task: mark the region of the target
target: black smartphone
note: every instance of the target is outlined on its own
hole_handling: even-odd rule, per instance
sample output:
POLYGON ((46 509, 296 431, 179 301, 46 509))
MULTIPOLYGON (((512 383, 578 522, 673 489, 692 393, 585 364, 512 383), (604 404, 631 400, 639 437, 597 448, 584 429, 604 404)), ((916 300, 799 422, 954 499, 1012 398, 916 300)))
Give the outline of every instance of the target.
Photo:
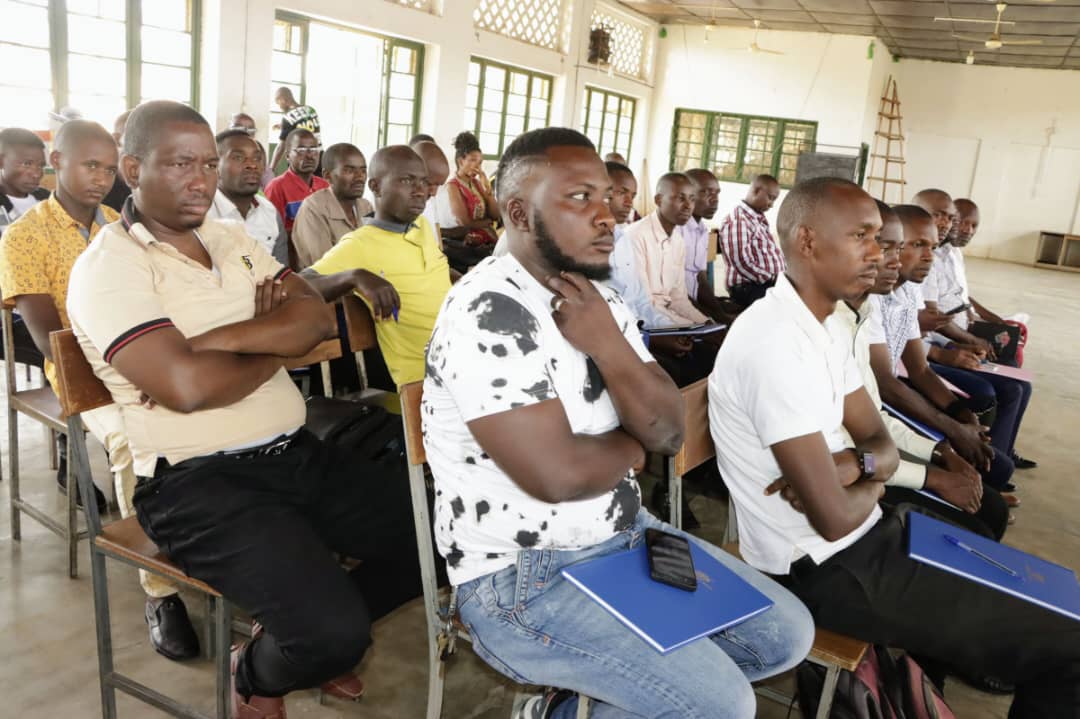
POLYGON ((945 315, 954 315, 965 311, 971 308, 972 305, 969 303, 964 303, 959 306, 951 310, 944 312, 945 315))
POLYGON ((686 591, 695 591, 697 587, 696 575, 688 541, 684 538, 655 529, 648 528, 645 537, 650 570, 650 575, 652 579, 686 591))

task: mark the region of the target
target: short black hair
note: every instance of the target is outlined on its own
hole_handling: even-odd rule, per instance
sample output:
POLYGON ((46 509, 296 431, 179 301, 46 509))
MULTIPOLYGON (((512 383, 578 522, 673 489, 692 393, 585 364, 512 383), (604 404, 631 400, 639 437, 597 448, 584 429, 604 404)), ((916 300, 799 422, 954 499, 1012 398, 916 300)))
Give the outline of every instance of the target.
POLYGON ((695 184, 689 176, 681 172, 669 172, 660 176, 656 183, 655 194, 662 194, 669 185, 677 181, 684 181, 692 185, 695 184))
POLYGON ((885 222, 888 217, 895 217, 896 214, 892 207, 882 200, 875 198, 875 202, 881 215, 883 222, 885 222))
POLYGON ((454 138, 453 143, 455 150, 455 159, 462 159, 472 152, 482 151, 476 135, 468 131, 463 131, 454 138))
POLYGON ((309 137, 313 139, 317 139, 312 131, 304 128, 297 128, 289 132, 284 141, 287 149, 294 143, 298 142, 300 138, 309 137))
POLYGON ((435 142, 435 139, 431 135, 423 133, 419 133, 412 136, 407 143, 410 147, 421 142, 435 142))
POLYGON ((45 142, 37 135, 28 129, 13 127, 0 130, 0 154, 6 153, 10 149, 17 147, 31 148, 45 150, 45 142))
POLYGON ((111 134, 106 128, 95 122, 81 119, 77 120, 69 120, 61 125, 54 138, 53 149, 63 154, 72 151, 76 145, 80 145, 90 140, 100 140, 115 148, 115 142, 111 134))
POLYGON ((624 164, 612 161, 606 161, 605 166, 609 176, 611 176, 617 173, 624 173, 628 174, 632 177, 634 177, 632 170, 624 164))
POLYGON ((573 129, 561 127, 549 127, 529 131, 519 136, 504 150, 495 174, 495 186, 497 198, 500 203, 518 191, 518 186, 525 170, 537 159, 541 157, 552 147, 563 146, 584 147, 595 152, 595 146, 585 135, 573 129))
POLYGON ((833 177, 819 177, 799 182, 789 191, 780 207, 777 218, 777 228, 782 247, 794 240, 793 234, 800 225, 805 225, 817 210, 821 209, 835 190, 851 188, 862 190, 856 183, 844 179, 833 177))
POLYGON ((685 171, 686 176, 696 183, 697 183, 699 177, 706 176, 710 177, 714 180, 718 179, 714 173, 706 168, 700 167, 698 168, 693 168, 685 171))
POLYGON ((151 152, 160 134, 169 125, 175 123, 189 123, 210 126, 206 119, 197 111, 189 106, 178 102, 166 100, 144 102, 132 110, 125 127, 123 139, 123 154, 143 158, 151 152))
POLYGON ((244 128, 231 128, 219 132, 215 137, 215 141, 220 153, 220 149, 224 142, 234 137, 243 137, 254 140, 254 139, 244 128))
POLYGON ((930 212, 917 205, 911 204, 902 204, 893 206, 892 210, 898 217, 903 224, 907 225, 912 222, 921 220, 933 222, 933 217, 930 212))
POLYGON ((324 175, 327 175, 336 168, 337 165, 345 155, 355 152, 356 153, 363 154, 356 146, 349 143, 336 143, 327 148, 323 153, 322 158, 322 166, 324 171, 324 175))
POLYGON ((779 185, 779 182, 775 176, 765 173, 761 173, 752 178, 751 184, 775 184, 779 185))

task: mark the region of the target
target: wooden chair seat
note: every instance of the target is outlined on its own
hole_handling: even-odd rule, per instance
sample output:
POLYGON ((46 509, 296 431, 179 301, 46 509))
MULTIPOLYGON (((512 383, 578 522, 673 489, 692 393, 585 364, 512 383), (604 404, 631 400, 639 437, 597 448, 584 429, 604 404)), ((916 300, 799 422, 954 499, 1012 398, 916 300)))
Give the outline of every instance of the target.
POLYGON ((188 576, 164 554, 146 534, 134 516, 107 524, 95 539, 95 544, 103 551, 143 568, 158 572, 172 580, 213 596, 220 597, 220 593, 202 582, 188 576))
POLYGON ((57 396, 50 387, 38 388, 14 392, 11 396, 11 404, 13 408, 56 431, 62 433, 66 432, 66 425, 57 396))

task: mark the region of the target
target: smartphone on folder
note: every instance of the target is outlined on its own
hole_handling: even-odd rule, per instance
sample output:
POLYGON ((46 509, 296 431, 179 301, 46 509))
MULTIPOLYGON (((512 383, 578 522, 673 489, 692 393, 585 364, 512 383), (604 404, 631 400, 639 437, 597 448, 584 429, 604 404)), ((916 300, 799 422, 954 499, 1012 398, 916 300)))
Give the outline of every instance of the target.
POLYGON ((964 303, 959 306, 943 313, 946 315, 954 315, 968 310, 973 306, 969 303, 964 303))
POLYGON ((648 528, 645 537, 651 578, 655 580, 686 591, 695 591, 697 587, 696 575, 688 541, 682 537, 655 529, 648 528))

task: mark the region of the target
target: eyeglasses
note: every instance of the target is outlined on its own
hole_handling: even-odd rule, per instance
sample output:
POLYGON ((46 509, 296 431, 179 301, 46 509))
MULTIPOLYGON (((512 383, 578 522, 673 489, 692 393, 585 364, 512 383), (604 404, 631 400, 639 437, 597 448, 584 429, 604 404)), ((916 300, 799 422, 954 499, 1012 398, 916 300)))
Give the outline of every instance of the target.
POLYGON ((292 152, 297 154, 306 155, 317 155, 323 151, 321 145, 316 147, 301 147, 293 148, 292 152))

